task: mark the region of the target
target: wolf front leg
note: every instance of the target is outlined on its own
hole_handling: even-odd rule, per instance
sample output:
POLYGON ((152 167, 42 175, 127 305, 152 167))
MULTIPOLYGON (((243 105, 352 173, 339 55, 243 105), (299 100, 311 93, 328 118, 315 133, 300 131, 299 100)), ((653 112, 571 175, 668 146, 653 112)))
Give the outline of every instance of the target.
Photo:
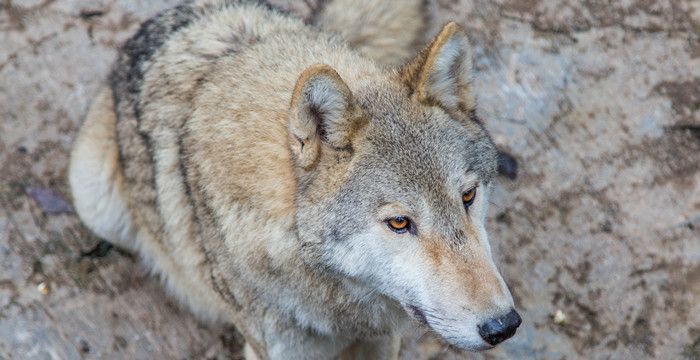
POLYGON ((244 355, 247 360, 257 360, 316 359, 321 360, 334 359, 338 358, 339 354, 352 343, 351 339, 336 337, 332 337, 315 334, 309 330, 291 326, 287 326, 280 324, 275 324, 272 326, 266 326, 263 330, 264 341, 257 341, 261 348, 257 350, 247 342, 244 349, 244 355))
POLYGON ((369 340, 360 340, 355 342, 343 351, 339 358, 341 360, 351 360, 372 359, 393 360, 398 358, 401 341, 401 337, 396 334, 390 335, 369 340))

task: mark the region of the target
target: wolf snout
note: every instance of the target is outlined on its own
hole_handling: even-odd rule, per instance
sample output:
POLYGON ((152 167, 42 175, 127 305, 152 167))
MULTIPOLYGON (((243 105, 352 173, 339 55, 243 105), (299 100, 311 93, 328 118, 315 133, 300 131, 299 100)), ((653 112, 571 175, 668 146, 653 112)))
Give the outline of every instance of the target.
POLYGON ((479 334, 488 344, 494 346, 513 336, 520 325, 522 320, 519 314, 512 308, 511 311, 505 315, 488 320, 478 326, 479 334))

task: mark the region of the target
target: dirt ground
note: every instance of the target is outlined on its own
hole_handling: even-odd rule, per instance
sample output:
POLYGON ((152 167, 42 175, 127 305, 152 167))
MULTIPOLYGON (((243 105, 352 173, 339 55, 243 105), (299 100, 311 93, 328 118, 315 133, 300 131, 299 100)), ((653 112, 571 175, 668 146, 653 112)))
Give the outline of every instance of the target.
MULTIPOLYGON (((693 0, 633 0, 621 1, 513 0, 485 1, 438 0, 429 6, 434 24, 428 37, 446 20, 455 19, 468 29, 476 52, 477 77, 475 84, 481 113, 498 144, 516 156, 520 167, 517 180, 499 179, 488 224, 496 256, 525 322, 514 338, 496 350, 480 354, 463 353, 450 348, 422 329, 416 329, 403 340, 402 359, 431 359, 700 359, 700 2, 693 0)), ((140 22, 176 1, 98 0, 0 0, 0 359, 205 358, 240 358, 240 339, 234 329, 208 328, 168 299, 159 285, 130 254, 116 251, 88 233, 71 211, 65 173, 71 143, 90 101, 109 70, 117 46, 132 33, 140 22)))

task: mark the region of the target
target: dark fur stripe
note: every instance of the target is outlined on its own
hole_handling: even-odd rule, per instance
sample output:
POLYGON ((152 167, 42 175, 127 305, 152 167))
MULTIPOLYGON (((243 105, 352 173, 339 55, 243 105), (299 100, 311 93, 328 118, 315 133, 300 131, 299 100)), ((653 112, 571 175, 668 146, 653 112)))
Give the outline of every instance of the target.
MULTIPOLYGON (((148 63, 152 57, 174 33, 190 24, 202 15, 204 9, 194 9, 190 1, 173 8, 162 12, 143 23, 137 33, 125 43, 121 50, 118 65, 119 69, 112 74, 110 81, 113 86, 119 82, 125 82, 128 94, 139 94, 145 71, 144 65, 148 63)), ((263 6, 270 10, 282 13, 286 12, 264 1, 254 0, 234 0, 225 2, 224 6, 236 4, 255 3, 263 6)), ((137 116, 139 110, 137 106, 137 116)))
POLYGON ((187 171, 185 167, 185 158, 187 155, 186 151, 183 146, 183 137, 181 133, 178 139, 178 167, 184 187, 186 196, 192 209, 194 209, 194 205, 191 197, 192 192, 191 189, 190 181, 188 180, 187 171))
POLYGON ((117 66, 110 78, 111 85, 115 88, 122 88, 126 92, 118 92, 131 97, 134 102, 136 117, 139 111, 136 99, 140 93, 145 70, 144 65, 151 60, 153 55, 166 41, 173 33, 190 24, 197 15, 187 2, 172 9, 167 10, 146 21, 135 35, 125 43, 121 50, 117 66))
POLYGON ((124 44, 109 80, 113 92, 117 117, 117 131, 120 157, 126 181, 128 187, 130 207, 148 220, 144 222, 153 225, 150 229, 160 243, 164 243, 158 234, 162 233, 163 223, 157 210, 158 206, 154 152, 151 135, 140 128, 141 116, 141 90, 146 69, 153 56, 172 34, 191 23, 197 16, 188 2, 159 14, 144 23, 136 34, 124 44))
POLYGON ((217 254, 225 254, 224 243, 224 236, 221 232, 220 220, 209 205, 209 198, 199 181, 200 175, 195 164, 192 163, 187 151, 188 133, 184 128, 179 141, 180 164, 183 180, 190 195, 189 199, 190 205, 194 211, 196 233, 195 237, 204 256, 209 272, 212 287, 224 302, 232 306, 236 311, 242 308, 239 302, 231 291, 232 287, 226 282, 226 278, 217 270, 222 268, 217 254))

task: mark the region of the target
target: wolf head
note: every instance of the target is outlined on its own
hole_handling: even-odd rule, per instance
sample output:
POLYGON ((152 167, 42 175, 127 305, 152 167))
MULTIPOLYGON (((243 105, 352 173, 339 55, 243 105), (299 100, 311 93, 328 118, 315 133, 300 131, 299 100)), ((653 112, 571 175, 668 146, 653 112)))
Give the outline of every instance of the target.
POLYGON ((511 294, 494 264, 484 224, 490 191, 497 169, 497 152, 489 136, 474 117, 474 99, 471 86, 471 53, 466 33, 457 25, 449 22, 426 49, 404 67, 353 92, 333 68, 323 65, 310 66, 298 79, 292 98, 289 122, 289 142, 296 169, 298 187, 296 220, 299 235, 309 263, 358 282, 401 304, 412 317, 431 328, 453 345, 472 350, 486 349, 510 337, 521 321, 514 309, 511 294))

